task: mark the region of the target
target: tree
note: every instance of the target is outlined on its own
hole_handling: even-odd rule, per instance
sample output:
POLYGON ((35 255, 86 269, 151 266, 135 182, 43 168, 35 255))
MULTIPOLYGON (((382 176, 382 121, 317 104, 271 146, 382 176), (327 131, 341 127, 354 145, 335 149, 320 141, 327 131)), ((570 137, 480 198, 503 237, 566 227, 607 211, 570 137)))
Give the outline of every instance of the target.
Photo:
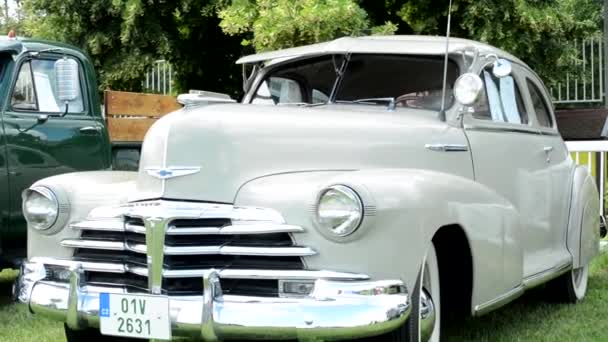
POLYGON ((181 92, 192 88, 225 91, 237 94, 240 90, 240 70, 232 62, 241 55, 240 39, 224 35, 219 27, 219 21, 215 15, 216 7, 220 3, 213 0, 150 1, 146 0, 23 0, 27 15, 26 32, 29 36, 67 42, 82 48, 91 56, 99 75, 100 89, 110 89, 140 91, 145 73, 157 59, 166 59, 174 66, 177 91, 181 92))
POLYGON ((379 26, 372 26, 365 10, 352 0, 301 0, 297 1, 287 0, 235 0, 229 5, 219 11, 220 25, 225 32, 231 35, 244 35, 248 37, 243 40, 244 45, 252 44, 257 51, 271 50, 309 44, 333 39, 340 36, 361 35, 368 33, 380 33, 391 34, 396 31, 397 26, 389 22, 379 26))
MULTIPOLYGON (((550 84, 562 79, 565 71, 571 69, 579 58, 574 42, 598 34, 601 20, 601 8, 598 0, 454 0, 452 24, 452 35, 486 42, 503 49, 522 59, 541 75, 546 82, 550 84)), ((448 0, 420 0, 405 2, 398 13, 403 20, 416 34, 445 34, 448 0)))
MULTIPOLYGON (((259 51, 288 47, 323 41, 346 35, 358 35, 369 33, 375 25, 383 25, 376 30, 384 33, 444 35, 446 31, 448 0, 322 0, 234 0, 219 12, 222 30, 227 33, 245 35, 244 44, 251 44, 259 51)), ((597 33, 601 16, 600 6, 598 0, 454 0, 452 15, 452 35, 482 41, 503 49, 521 58, 540 74, 550 84, 561 78, 565 71, 571 69, 579 57, 573 42, 597 33)))

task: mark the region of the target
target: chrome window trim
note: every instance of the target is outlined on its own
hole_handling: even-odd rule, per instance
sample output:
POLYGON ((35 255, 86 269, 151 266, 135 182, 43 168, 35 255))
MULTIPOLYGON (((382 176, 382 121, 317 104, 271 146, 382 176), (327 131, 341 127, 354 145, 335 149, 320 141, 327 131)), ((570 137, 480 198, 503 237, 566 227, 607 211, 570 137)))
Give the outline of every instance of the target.
POLYGON ((530 126, 523 126, 523 124, 521 128, 510 126, 512 125, 500 127, 487 125, 475 124, 465 124, 463 129, 470 131, 495 132, 521 133, 526 134, 540 135, 542 133, 537 129, 530 126))

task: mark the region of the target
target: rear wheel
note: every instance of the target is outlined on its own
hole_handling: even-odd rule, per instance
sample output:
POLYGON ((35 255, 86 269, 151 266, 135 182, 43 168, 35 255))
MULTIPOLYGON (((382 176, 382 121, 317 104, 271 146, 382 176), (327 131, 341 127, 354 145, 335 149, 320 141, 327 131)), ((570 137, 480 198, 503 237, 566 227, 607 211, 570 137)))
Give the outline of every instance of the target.
POLYGON ((412 311, 409 319, 402 327, 382 337, 376 341, 401 342, 439 342, 440 338, 440 294, 439 271, 436 251, 434 245, 431 244, 426 254, 423 266, 419 274, 412 296, 412 311))
POLYGON ((584 266, 579 268, 573 269, 554 280, 550 284, 554 299, 560 302, 569 303, 576 303, 584 299, 587 291, 589 270, 589 265, 584 266))

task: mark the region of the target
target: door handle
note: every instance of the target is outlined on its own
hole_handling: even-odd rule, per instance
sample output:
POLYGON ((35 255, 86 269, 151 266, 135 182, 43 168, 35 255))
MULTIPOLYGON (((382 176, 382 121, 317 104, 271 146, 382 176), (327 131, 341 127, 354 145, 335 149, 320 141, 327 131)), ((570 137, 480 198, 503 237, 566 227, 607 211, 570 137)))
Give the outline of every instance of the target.
POLYGON ((554 148, 551 146, 545 146, 543 149, 546 155, 546 162, 549 163, 550 163, 551 159, 550 155, 554 148))
POLYGON ((101 130, 102 129, 98 126, 85 126, 87 127, 83 127, 78 130, 82 133, 87 134, 96 134, 100 132, 101 130))

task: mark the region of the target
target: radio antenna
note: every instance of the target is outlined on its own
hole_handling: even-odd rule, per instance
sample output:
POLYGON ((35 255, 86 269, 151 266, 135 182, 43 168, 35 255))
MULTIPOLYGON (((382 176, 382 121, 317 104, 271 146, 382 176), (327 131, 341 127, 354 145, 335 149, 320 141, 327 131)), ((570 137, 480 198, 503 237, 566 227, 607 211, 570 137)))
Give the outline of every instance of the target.
POLYGON ((449 44, 451 28, 451 20, 452 0, 450 0, 449 3, 447 24, 446 43, 446 47, 444 63, 443 78, 443 84, 441 105, 441 109, 439 115, 441 120, 444 121, 446 120, 445 107, 446 103, 447 81, 448 64, 449 44))

